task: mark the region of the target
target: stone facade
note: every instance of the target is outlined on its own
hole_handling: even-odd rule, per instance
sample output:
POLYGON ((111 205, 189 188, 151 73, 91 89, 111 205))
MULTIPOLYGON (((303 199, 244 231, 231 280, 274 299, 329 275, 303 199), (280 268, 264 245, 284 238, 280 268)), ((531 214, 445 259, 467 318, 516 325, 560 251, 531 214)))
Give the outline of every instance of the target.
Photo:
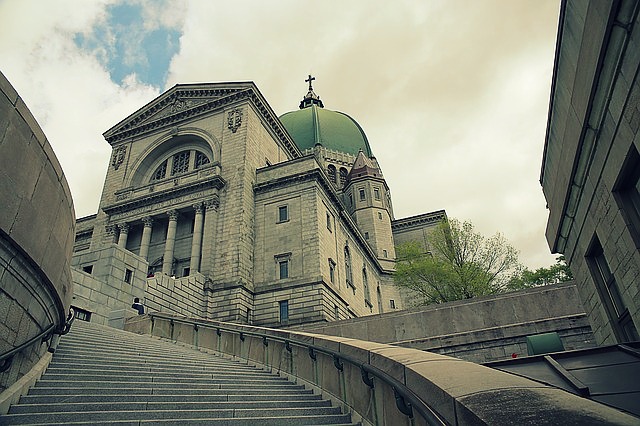
MULTIPOLYGON (((5 354, 48 330, 47 342, 54 332, 60 333, 64 327, 72 293, 70 261, 73 244, 75 215, 69 188, 59 163, 46 137, 26 106, 4 75, 0 74, 0 354, 5 354)), ((46 353, 48 344, 39 339, 12 357, 10 364, 0 361, 0 391, 13 384, 26 374, 46 353)))
POLYGON ((392 224, 394 219, 390 193, 375 157, 336 151, 320 145, 301 152, 253 83, 178 85, 104 133, 113 150, 97 215, 79 219, 73 265, 81 271, 73 275, 79 290, 73 305, 91 315, 91 321, 107 322, 110 310, 127 308, 139 296, 149 309, 215 319, 272 326, 331 321, 375 314, 404 304, 392 282, 395 256, 392 224))
POLYGON ((640 321, 640 143, 640 83, 638 79, 640 59, 640 27, 637 2, 564 1, 562 5, 547 131, 542 168, 541 183, 550 210, 546 236, 553 253, 564 254, 576 280, 579 292, 598 344, 609 344, 639 339, 640 321))

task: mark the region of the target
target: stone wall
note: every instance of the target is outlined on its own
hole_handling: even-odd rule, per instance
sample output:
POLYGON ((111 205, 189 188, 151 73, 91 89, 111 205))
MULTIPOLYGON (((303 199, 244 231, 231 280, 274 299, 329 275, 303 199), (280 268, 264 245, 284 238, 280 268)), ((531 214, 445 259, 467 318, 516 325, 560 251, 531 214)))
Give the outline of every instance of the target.
POLYGON ((202 274, 195 272, 187 277, 177 278, 173 278, 164 274, 158 274, 146 280, 146 289, 145 298, 141 300, 146 307, 148 311, 156 311, 176 313, 180 315, 201 317, 204 316, 205 308, 204 289, 205 278, 202 274))
POLYGON ((519 356, 527 355, 526 336, 555 331, 559 333, 566 350, 592 347, 595 345, 592 333, 577 294, 576 286, 572 283, 562 283, 527 290, 394 312, 320 325, 302 325, 294 329, 336 336, 358 338, 437 352, 476 362, 485 362, 507 358, 515 354, 519 356))
POLYGON ((552 252, 563 253, 574 275, 581 298, 598 344, 612 344, 640 338, 640 229, 639 191, 640 149, 640 80, 640 21, 635 0, 617 2, 571 1, 563 2, 554 70, 547 135, 545 143, 541 181, 550 214, 546 234, 552 252))
MULTIPOLYGON (((0 355, 21 345, 52 325, 59 332, 65 321, 72 295, 70 260, 73 246, 75 220, 73 203, 69 188, 59 163, 43 132, 21 98, 4 76, 0 74, 0 355)), ((34 366, 46 351, 46 345, 38 341, 15 356, 9 369, 0 374, 0 391, 14 383, 34 366)))
POLYGON ((71 305, 91 313, 91 321, 107 325, 111 312, 129 308, 137 296, 144 303, 145 297, 146 277, 148 265, 146 261, 133 253, 112 243, 111 245, 100 249, 77 253, 73 258, 72 274, 75 294, 71 305))

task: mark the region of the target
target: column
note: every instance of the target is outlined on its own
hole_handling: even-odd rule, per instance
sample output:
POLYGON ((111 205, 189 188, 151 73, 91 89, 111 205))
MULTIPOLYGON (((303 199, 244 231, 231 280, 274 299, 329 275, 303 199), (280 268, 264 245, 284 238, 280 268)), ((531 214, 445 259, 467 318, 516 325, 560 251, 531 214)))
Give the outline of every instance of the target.
POLYGON ((201 247, 202 239, 204 215, 204 210, 202 204, 198 204, 193 206, 195 210, 194 227, 193 238, 192 243, 190 263, 190 272, 199 272, 200 266, 201 247))
POLYGON ((216 194, 212 199, 205 202, 204 205, 204 210, 203 233, 201 247, 201 261, 199 271, 206 275, 212 276, 214 274, 215 250, 215 243, 217 222, 219 199, 216 194))
POLYGON ((144 224, 141 242, 140 250, 139 254, 142 258, 147 259, 151 238, 152 226, 153 220, 149 217, 145 217, 147 218, 143 218, 143 224, 144 224))
POLYGON ((125 223, 117 225, 119 229, 118 246, 122 248, 126 248, 126 245, 128 236, 129 228, 129 224, 125 223))
POLYGON ((171 274, 173 259, 175 241, 177 225, 178 213, 176 210, 168 211, 169 220, 166 239, 165 248, 163 259, 162 273, 169 275, 171 274))

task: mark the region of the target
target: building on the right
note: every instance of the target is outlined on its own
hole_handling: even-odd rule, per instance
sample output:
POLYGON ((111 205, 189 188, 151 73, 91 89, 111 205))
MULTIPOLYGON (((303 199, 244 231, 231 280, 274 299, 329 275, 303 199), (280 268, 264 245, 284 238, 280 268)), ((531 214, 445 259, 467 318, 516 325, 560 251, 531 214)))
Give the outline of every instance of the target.
POLYGON ((639 340, 640 320, 640 85, 639 78, 640 47, 639 2, 635 0, 606 1, 564 0, 561 5, 548 119, 540 180, 549 210, 546 237, 552 252, 564 254, 578 284, 578 290, 598 344, 609 344, 639 340))

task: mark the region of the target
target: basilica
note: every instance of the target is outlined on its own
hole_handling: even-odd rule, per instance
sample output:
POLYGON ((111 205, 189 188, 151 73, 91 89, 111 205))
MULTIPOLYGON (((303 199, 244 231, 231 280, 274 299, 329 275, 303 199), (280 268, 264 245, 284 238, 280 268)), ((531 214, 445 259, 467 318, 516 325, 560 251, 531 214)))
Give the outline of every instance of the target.
POLYGON ((307 92, 297 110, 277 116, 253 82, 176 85, 105 132, 104 136, 113 149, 97 214, 77 219, 72 269, 75 296, 71 304, 80 318, 107 324, 116 312, 129 308, 135 296, 140 299, 147 310, 275 327, 338 320, 386 312, 407 306, 407 298, 393 284, 396 244, 410 240, 424 241, 425 233, 446 216, 442 210, 402 219, 394 218, 391 192, 363 129, 350 115, 325 108, 312 86, 314 78, 309 75, 307 92))

